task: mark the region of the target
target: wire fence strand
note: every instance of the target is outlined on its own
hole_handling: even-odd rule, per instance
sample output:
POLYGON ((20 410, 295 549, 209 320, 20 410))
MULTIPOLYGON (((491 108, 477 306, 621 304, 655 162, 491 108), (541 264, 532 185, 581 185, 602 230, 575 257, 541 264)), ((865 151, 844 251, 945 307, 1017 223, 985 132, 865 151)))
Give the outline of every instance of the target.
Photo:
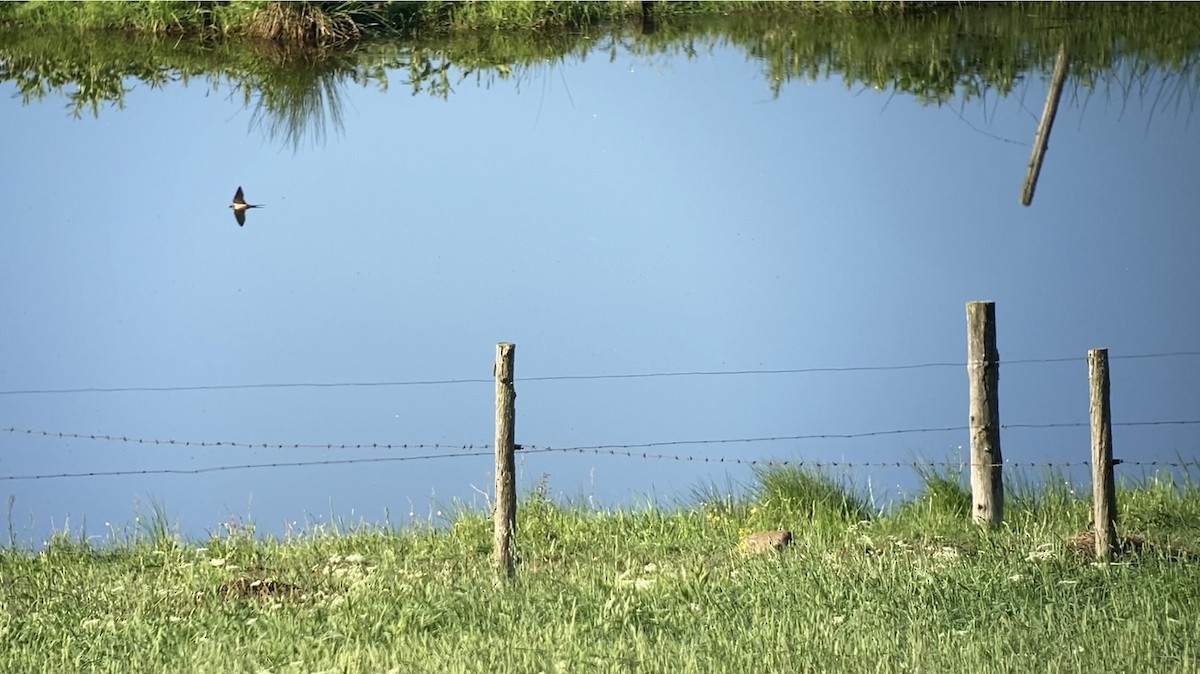
MULTIPOLYGON (((495 383, 492 378, 449 378, 445 379, 324 382, 298 382, 157 386, 141 386, 36 388, 0 390, 0 396, 102 393, 176 392, 269 389, 394 387, 436 386, 495 383)), ((517 382, 535 382, 700 377, 773 375, 831 373, 902 371, 939 368, 966 367, 967 361, 936 361, 923 363, 763 369, 659 371, 655 372, 602 374, 552 375, 515 378, 517 382)), ((1065 356, 999 360, 1000 365, 1056 364, 1075 362, 1086 363, 1086 356, 1065 356)), ((1145 353, 1110 356, 1110 360, 1126 360, 1194 357, 1200 356, 1200 351, 1176 351, 1145 353)))
POLYGON ((211 448, 224 447, 246 449, 310 449, 333 450, 457 450, 488 449, 492 445, 484 444, 469 444, 457 445, 440 443, 253 443, 234 441, 204 441, 173 439, 146 438, 105 434, 91 434, 16 428, 0 428, 0 432, 21 435, 63 439, 112 442, 142 445, 211 448))
MULTIPOLYGON (((675 454, 663 454, 611 448, 517 446, 520 454, 553 453, 579 453, 649 460, 738 465, 750 467, 789 467, 821 470, 836 469, 883 468, 952 468, 961 470, 973 465, 970 461, 813 461, 801 459, 747 459, 736 457, 709 457, 675 454)), ((454 453, 408 456, 363 457, 283 462, 269 462, 211 466, 192 468, 160 468, 69 472, 0 476, 0 482, 48 480, 78 478, 161 475, 191 475, 248 470, 314 467, 391 463, 425 460, 487 456, 492 454, 487 451, 467 451, 454 453)), ((997 464, 981 464, 1006 468, 1074 468, 1091 466, 1090 461, 1066 462, 1036 462, 1007 461, 997 464)), ((1112 464, 1134 467, 1174 468, 1200 468, 1200 461, 1148 461, 1115 459, 1112 464)))
POLYGON ((52 479, 73 478, 154 475, 191 475, 227 471, 323 466, 349 465, 369 463, 391 463, 408 461, 485 456, 492 453, 485 451, 416 456, 380 457, 364 457, 358 458, 284 462, 274 462, 213 466, 194 468, 165 468, 93 471, 50 474, 40 474, 9 476, 0 476, 0 481, 44 480, 52 479))
MULTIPOLYGON (((1039 462, 1005 461, 1001 463, 975 464, 969 461, 812 461, 801 459, 745 459, 734 457, 708 457, 688 455, 653 453, 622 449, 589 447, 529 447, 525 449, 547 452, 572 452, 656 460, 754 466, 787 466, 819 469, 842 468, 921 468, 929 467, 964 468, 976 465, 1007 468, 1070 468, 1090 466, 1091 461, 1039 462)), ((1180 468, 1189 467, 1200 467, 1200 461, 1148 461, 1113 459, 1113 465, 1180 468)))
MULTIPOLYGON (((372 450, 457 450, 464 451, 492 448, 489 444, 401 443, 327 443, 218 441, 148 438, 125 435, 83 433, 12 427, 0 428, 2 433, 69 440, 95 441, 188 448, 223 448, 257 449, 372 450)), ((657 441, 643 443, 583 445, 575 449, 637 449, 673 446, 771 443, 794 441, 859 439, 903 435, 944 433, 970 431, 969 425, 954 425, 878 430, 849 433, 816 433, 789 435, 710 439, 692 439, 657 441)), ((1089 422, 1050 422, 1001 424, 1003 430, 1074 428, 1089 427, 1089 422)), ((1181 425, 1200 425, 1200 419, 1169 419, 1120 422, 1112 422, 1113 427, 1139 427, 1181 425)))

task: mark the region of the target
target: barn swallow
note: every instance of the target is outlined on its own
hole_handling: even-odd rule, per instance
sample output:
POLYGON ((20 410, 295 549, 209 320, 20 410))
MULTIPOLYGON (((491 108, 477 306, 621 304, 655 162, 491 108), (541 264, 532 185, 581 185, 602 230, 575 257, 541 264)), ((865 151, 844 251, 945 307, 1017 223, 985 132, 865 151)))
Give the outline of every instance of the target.
POLYGON ((239 226, 245 225, 245 211, 249 209, 263 207, 263 205, 259 205, 249 204, 245 202, 242 187, 239 186, 233 199, 233 203, 230 206, 234 212, 235 218, 239 226))

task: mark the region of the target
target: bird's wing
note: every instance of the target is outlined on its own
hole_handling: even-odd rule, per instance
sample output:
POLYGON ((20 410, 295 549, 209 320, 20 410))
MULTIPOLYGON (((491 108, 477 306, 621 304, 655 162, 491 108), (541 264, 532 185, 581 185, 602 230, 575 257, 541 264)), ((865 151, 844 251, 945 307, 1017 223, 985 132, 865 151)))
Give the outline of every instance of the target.
POLYGON ((240 204, 245 203, 244 198, 243 191, 240 185, 237 190, 233 199, 233 203, 240 204))
POLYGON ((245 210, 236 210, 235 208, 234 212, 235 218, 239 226, 244 226, 245 222, 245 210))

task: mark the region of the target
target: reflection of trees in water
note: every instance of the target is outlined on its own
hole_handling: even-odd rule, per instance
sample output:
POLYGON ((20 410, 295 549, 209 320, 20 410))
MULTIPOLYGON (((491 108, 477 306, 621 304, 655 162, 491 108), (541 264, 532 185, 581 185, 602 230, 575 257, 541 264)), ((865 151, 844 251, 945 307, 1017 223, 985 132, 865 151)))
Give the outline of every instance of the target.
POLYGON ((324 142, 327 127, 332 126, 336 134, 340 136, 344 129, 341 97, 344 77, 335 72, 327 71, 307 78, 302 82, 282 84, 276 83, 261 90, 251 118, 251 127, 260 130, 270 139, 298 149, 305 137, 310 137, 314 145, 318 145, 324 142))
POLYGON ((302 141, 311 134, 313 145, 325 143, 325 128, 331 125, 340 137, 343 130, 341 92, 342 78, 333 73, 322 73, 301 88, 288 86, 266 89, 259 96, 250 121, 251 127, 263 132, 265 136, 284 145, 292 145, 292 149, 299 149, 302 141))
POLYGON ((768 86, 777 96, 788 83, 840 77, 850 87, 866 87, 910 95, 929 105, 1009 94, 1026 78, 1050 73, 1060 43, 1068 46, 1073 57, 1066 101, 1085 106, 1097 94, 1124 107, 1137 98, 1154 114, 1166 110, 1191 112, 1200 94, 1200 11, 1188 5, 1104 7, 1033 5, 1018 9, 968 7, 915 16, 852 20, 762 12, 655 24, 653 32, 627 26, 589 29, 585 34, 489 31, 467 32, 414 42, 385 41, 357 43, 348 50, 282 48, 276 43, 137 40, 93 34, 58 36, 28 31, 0 35, 0 81, 13 81, 25 102, 37 101, 52 91, 66 97, 71 114, 98 113, 105 104, 121 108, 130 83, 137 82, 156 88, 172 81, 202 78, 214 86, 226 81, 242 92, 246 107, 252 109, 251 128, 297 151, 306 138, 316 145, 343 131, 343 93, 348 82, 388 89, 389 75, 402 77, 412 93, 447 98, 466 81, 485 88, 504 80, 520 88, 524 82, 547 78, 554 65, 607 56, 610 61, 628 57, 653 68, 680 58, 693 59, 721 48, 738 48, 760 64, 768 86))
POLYGON ((256 81, 245 81, 242 86, 248 105, 251 98, 256 98, 250 124, 270 139, 298 150, 306 137, 317 145, 324 143, 329 126, 339 137, 344 130, 342 97, 345 84, 355 69, 356 61, 352 53, 320 56, 309 51, 289 52, 272 43, 261 43, 260 48, 273 57, 276 67, 256 81))
POLYGON ((1123 117, 1132 101, 1138 101, 1147 113, 1147 129, 1151 124, 1156 114, 1163 112, 1186 115, 1187 125, 1200 97, 1200 54, 1170 66, 1142 61, 1126 60, 1087 82, 1077 82, 1072 102, 1086 108, 1097 94, 1108 105, 1119 105, 1119 116, 1123 117))
POLYGON ((197 41, 133 40, 92 33, 62 35, 25 33, 0 34, 0 81, 13 81, 23 102, 29 104, 55 94, 67 99, 67 111, 77 118, 87 113, 97 117, 104 107, 124 108, 125 97, 137 84, 158 88, 170 82, 192 83, 197 79, 208 82, 213 91, 229 85, 242 95, 243 105, 252 111, 250 127, 276 142, 298 149, 306 138, 316 144, 323 143, 330 128, 339 135, 343 128, 343 92, 348 81, 386 86, 388 69, 398 64, 376 53, 366 59, 359 48, 337 52, 326 49, 286 49, 270 41, 211 43, 197 41))
POLYGON ((43 100, 51 93, 59 94, 68 101, 67 110, 78 119, 86 112, 98 117, 101 107, 108 105, 122 109, 128 79, 134 79, 155 89, 186 76, 153 58, 146 58, 143 50, 131 49, 128 43, 116 53, 106 53, 95 39, 88 40, 54 34, 36 33, 28 36, 15 33, 0 34, 0 82, 13 82, 24 104, 43 100))

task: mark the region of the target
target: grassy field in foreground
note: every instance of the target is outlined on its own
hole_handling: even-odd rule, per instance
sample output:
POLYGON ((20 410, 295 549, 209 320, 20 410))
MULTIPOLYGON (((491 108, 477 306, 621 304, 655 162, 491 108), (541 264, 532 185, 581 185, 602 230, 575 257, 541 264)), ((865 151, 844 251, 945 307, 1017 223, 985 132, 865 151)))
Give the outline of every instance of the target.
POLYGON ((1141 543, 1113 564, 1099 565, 1074 545, 1088 525, 1089 505, 1060 481, 1010 494, 1006 526, 990 531, 966 522, 966 494, 951 478, 927 475, 925 494, 879 516, 826 478, 796 471, 762 473, 756 493, 743 499, 700 495, 693 508, 598 511, 555 504, 537 491, 525 497, 519 515, 519 569, 515 582, 498 581, 491 565, 491 521, 476 511, 455 515, 448 527, 315 529, 285 540, 257 540, 249 530, 227 530, 203 543, 178 542, 163 521, 152 522, 130 538, 94 547, 60 535, 41 552, 7 549, 0 556, 0 672, 735 672, 792 671, 913 672, 1200 672, 1200 485, 1153 478, 1120 492, 1121 533, 1141 543), (795 542, 781 553, 749 554, 737 549, 745 532, 775 528, 793 530, 795 542))

